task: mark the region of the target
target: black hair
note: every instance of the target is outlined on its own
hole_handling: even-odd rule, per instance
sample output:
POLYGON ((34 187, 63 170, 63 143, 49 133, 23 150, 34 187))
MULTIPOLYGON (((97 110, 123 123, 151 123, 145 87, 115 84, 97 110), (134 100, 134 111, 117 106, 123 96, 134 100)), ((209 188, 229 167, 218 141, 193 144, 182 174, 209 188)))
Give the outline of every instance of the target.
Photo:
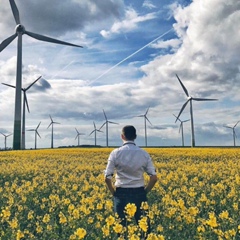
POLYGON ((128 125, 124 127, 123 126, 122 133, 127 140, 135 140, 137 135, 136 136, 136 131, 135 127, 131 125, 128 125))

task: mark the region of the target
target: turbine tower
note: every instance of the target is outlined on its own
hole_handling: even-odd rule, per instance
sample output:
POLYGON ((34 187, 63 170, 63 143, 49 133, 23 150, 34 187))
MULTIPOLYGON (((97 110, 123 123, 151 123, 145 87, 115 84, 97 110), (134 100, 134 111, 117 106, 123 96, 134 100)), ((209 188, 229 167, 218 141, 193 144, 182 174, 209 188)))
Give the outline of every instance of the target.
POLYGON ((5 150, 7 149, 7 137, 11 136, 13 134, 4 135, 6 134, 0 133, 4 136, 4 140, 5 150))
POLYGON ((152 125, 152 124, 149 120, 147 116, 147 114, 149 110, 149 108, 148 108, 145 113, 145 114, 137 116, 138 117, 143 117, 144 119, 145 134, 145 146, 147 146, 147 129, 146 125, 147 121, 152 125))
POLYGON ((75 136, 75 140, 78 139, 78 147, 80 144, 80 135, 86 135, 84 133, 80 133, 75 127, 75 129, 77 133, 76 138, 75 136))
POLYGON ((47 128, 47 129, 51 126, 52 126, 51 139, 51 148, 53 148, 53 125, 56 124, 61 124, 57 122, 54 122, 51 116, 52 115, 49 115, 50 117, 51 122, 47 128))
POLYGON ((98 129, 101 130, 101 129, 105 124, 106 126, 106 145, 108 148, 108 123, 115 124, 119 124, 108 120, 105 112, 103 108, 103 113, 106 121, 105 121, 101 127, 98 129))
POLYGON ((41 123, 40 121, 38 125, 36 128, 37 129, 30 129, 27 131, 34 131, 35 133, 35 149, 37 149, 37 135, 41 138, 40 134, 38 133, 38 129, 41 123))
MULTIPOLYGON (((41 76, 38 78, 26 88, 21 88, 21 89, 23 93, 23 107, 22 124, 22 142, 21 140, 22 148, 20 149, 25 149, 25 106, 27 106, 28 113, 29 111, 30 113, 28 102, 26 93, 28 89, 29 90, 42 76, 41 76)), ((13 88, 17 88, 15 86, 3 83, 2 84, 13 88)))
POLYGON ((103 132, 97 129, 96 128, 95 122, 93 120, 94 130, 88 135, 90 136, 94 131, 95 137, 95 147, 97 142, 96 139, 96 132, 98 131, 99 132, 103 132))
POLYGON ((181 80, 180 79, 176 73, 176 76, 179 81, 179 82, 183 89, 187 97, 187 100, 183 105, 177 117, 176 118, 176 123, 178 119, 188 103, 189 101, 190 105, 190 112, 191 128, 191 139, 192 147, 195 147, 195 143, 194 128, 193 114, 192 101, 214 101, 218 99, 197 98, 193 98, 195 97, 190 96, 186 88, 183 84, 181 80))
POLYGON ((224 127, 232 129, 233 133, 233 137, 234 147, 236 146, 236 140, 237 134, 236 136, 235 128, 238 124, 240 121, 239 121, 232 127, 228 126, 224 126, 224 127))
POLYGON ((184 146, 184 130, 183 123, 189 121, 190 121, 190 119, 186 120, 183 120, 183 121, 179 118, 177 118, 177 116, 173 114, 178 121, 180 121, 179 132, 180 133, 181 131, 182 139, 182 146, 184 146))
POLYGON ((16 24, 15 33, 9 37, 4 40, 0 45, 0 52, 6 48, 15 38, 18 38, 17 47, 17 61, 16 78, 16 82, 15 105, 14 122, 13 145, 13 150, 17 150, 21 149, 21 114, 22 114, 21 110, 22 98, 21 100, 22 78, 22 36, 25 34, 35 39, 42 41, 48 42, 65 45, 76 47, 81 47, 81 46, 69 43, 52 38, 46 36, 31 32, 27 31, 23 25, 21 24, 20 17, 18 9, 14 0, 9 0, 13 14, 16 24))

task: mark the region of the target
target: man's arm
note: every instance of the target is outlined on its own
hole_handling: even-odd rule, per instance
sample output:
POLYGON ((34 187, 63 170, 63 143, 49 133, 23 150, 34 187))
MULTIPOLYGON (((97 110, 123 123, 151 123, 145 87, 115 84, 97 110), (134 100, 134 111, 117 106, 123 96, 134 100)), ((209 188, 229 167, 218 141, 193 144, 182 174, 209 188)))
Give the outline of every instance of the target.
POLYGON ((150 192, 151 190, 154 186, 157 181, 158 180, 156 175, 151 175, 148 183, 145 188, 146 193, 150 192))
POLYGON ((106 177, 105 178, 105 182, 108 188, 112 194, 113 195, 114 195, 115 189, 112 183, 112 179, 110 179, 106 177))

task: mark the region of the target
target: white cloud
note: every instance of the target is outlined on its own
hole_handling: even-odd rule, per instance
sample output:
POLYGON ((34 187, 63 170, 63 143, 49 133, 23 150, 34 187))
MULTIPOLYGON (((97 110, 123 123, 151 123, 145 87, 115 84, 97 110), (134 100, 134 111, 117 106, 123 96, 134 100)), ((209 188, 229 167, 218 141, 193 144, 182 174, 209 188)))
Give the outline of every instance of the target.
POLYGON ((144 0, 143 4, 141 5, 144 7, 148 9, 153 9, 157 7, 151 2, 153 1, 148 0, 144 0))
POLYGON ((156 15, 155 13, 151 13, 141 16, 132 8, 128 8, 126 11, 125 15, 125 19, 121 21, 114 22, 114 23, 109 31, 105 30, 102 30, 100 33, 102 36, 106 38, 111 36, 113 34, 125 33, 133 30, 137 28, 139 23, 154 19, 155 17, 156 19, 156 15))

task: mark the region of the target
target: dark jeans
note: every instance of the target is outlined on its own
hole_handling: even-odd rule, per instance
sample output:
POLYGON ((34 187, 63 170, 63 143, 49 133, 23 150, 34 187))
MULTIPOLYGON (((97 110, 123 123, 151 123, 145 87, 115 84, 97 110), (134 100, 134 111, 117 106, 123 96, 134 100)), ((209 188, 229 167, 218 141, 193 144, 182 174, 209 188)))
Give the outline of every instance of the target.
MULTIPOLYGON (((114 195, 114 212, 118 214, 118 215, 121 220, 121 224, 126 227, 126 220, 124 211, 125 207, 128 203, 133 203, 136 205, 137 209, 134 217, 137 224, 141 217, 143 212, 142 213, 141 206, 142 202, 146 202, 147 200, 146 191, 145 193, 144 187, 139 187, 141 188, 116 188, 116 191, 114 195)), ((148 224, 148 234, 150 231, 150 224, 148 224)))

